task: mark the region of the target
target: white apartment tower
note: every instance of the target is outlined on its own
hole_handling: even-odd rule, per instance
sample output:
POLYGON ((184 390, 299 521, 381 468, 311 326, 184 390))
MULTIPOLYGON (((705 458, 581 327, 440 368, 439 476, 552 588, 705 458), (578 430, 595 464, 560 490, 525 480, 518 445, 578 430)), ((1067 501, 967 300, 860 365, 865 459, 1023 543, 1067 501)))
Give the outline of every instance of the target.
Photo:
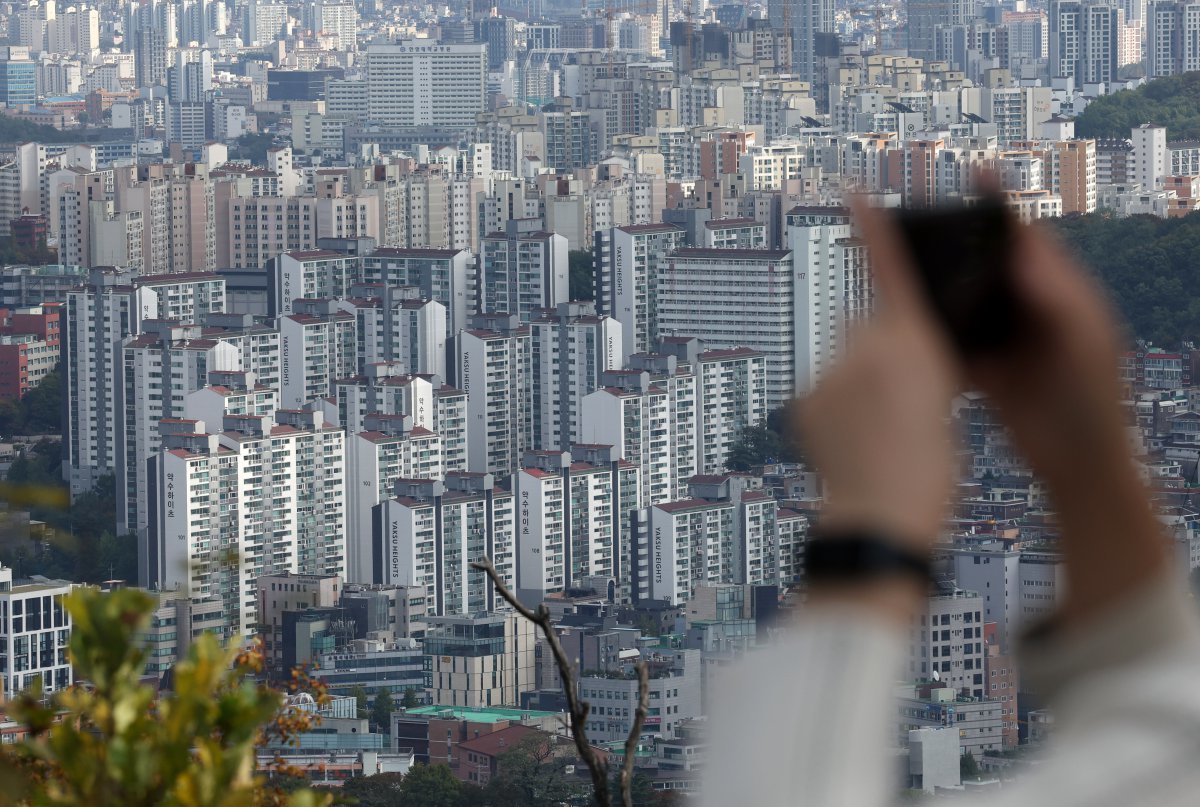
POLYGON ((674 356, 633 356, 633 370, 609 371, 601 375, 599 388, 583 397, 577 443, 611 445, 620 458, 637 465, 641 470, 641 498, 647 504, 657 504, 685 497, 688 479, 697 473, 696 379, 686 365, 681 368, 674 356))
POLYGON ((599 387, 601 374, 621 367, 624 360, 620 325, 611 317, 597 316, 591 302, 561 303, 555 310, 545 310, 530 323, 530 377, 532 392, 531 410, 533 447, 544 449, 567 449, 581 431, 582 402, 584 397, 599 387))
POLYGON ((728 454, 744 427, 761 423, 767 418, 766 356, 760 352, 745 348, 718 350, 705 350, 701 341, 694 338, 675 337, 661 340, 660 352, 674 356, 691 370, 696 386, 696 473, 706 475, 725 473, 728 454))
POLYGON ((504 233, 488 234, 481 241, 478 311, 517 314, 523 323, 530 321, 539 309, 552 308, 568 300, 568 242, 562 235, 541 231, 539 219, 527 220, 510 220, 504 233))
POLYGON ((298 312, 279 317, 281 364, 281 402, 284 407, 298 408, 332 393, 334 380, 358 374, 358 356, 357 322, 354 316, 338 309, 334 301, 326 300, 298 301, 298 312))
POLYGON ((1144 191, 1152 191, 1161 188, 1163 180, 1169 174, 1170 160, 1166 139, 1167 127, 1150 124, 1144 124, 1132 130, 1131 135, 1133 146, 1130 168, 1133 181, 1139 184, 1144 191))
POLYGON ((372 508, 393 494, 397 480, 440 479, 445 475, 440 436, 428 429, 414 425, 411 416, 370 414, 366 416, 363 430, 350 436, 347 441, 348 488, 351 492, 348 503, 348 582, 373 582, 372 531, 372 508))
POLYGON ((424 126, 473 129, 477 115, 485 111, 487 90, 486 75, 486 47, 482 44, 444 44, 429 40, 405 40, 395 43, 368 44, 366 58, 366 74, 368 89, 368 119, 389 127, 424 126))
POLYGON ((147 462, 160 448, 160 422, 165 419, 188 417, 186 407, 190 394, 206 386, 211 371, 241 371, 240 353, 233 344, 204 337, 201 327, 160 320, 147 321, 142 334, 127 339, 122 349, 121 373, 117 389, 117 425, 118 429, 116 473, 118 506, 116 527, 118 535, 137 534, 139 549, 139 585, 145 585, 150 573, 145 561, 150 554, 146 544, 151 513, 145 496, 147 462))
POLYGON ((690 599, 699 583, 719 583, 792 585, 799 575, 807 533, 807 521, 797 513, 781 511, 775 499, 762 491, 749 489, 744 479, 736 476, 712 477, 696 477, 691 484, 691 498, 647 507, 638 533, 637 591, 639 597, 681 603, 690 599))
POLYGON ((458 333, 456 383, 467 395, 467 431, 474 436, 468 447, 468 466, 470 470, 508 476, 516 471, 525 451, 532 446, 532 385, 529 379, 531 356, 531 328, 520 324, 516 314, 494 316, 482 314, 474 317, 469 328, 458 333))
POLYGON ((796 393, 804 393, 812 389, 846 348, 846 332, 852 324, 868 314, 872 307, 873 289, 864 243, 853 235, 848 211, 841 208, 818 208, 794 208, 787 216, 789 245, 792 251, 792 272, 794 279, 796 393))
POLYGON ((326 425, 320 413, 280 410, 273 416, 225 416, 222 433, 210 435, 201 421, 172 421, 163 437, 163 449, 152 461, 148 493, 155 516, 151 526, 151 586, 179 589, 192 599, 220 596, 230 628, 238 635, 250 635, 256 628, 257 578, 287 572, 346 576, 345 452, 344 431, 326 425))
POLYGON ((141 334, 148 320, 170 320, 187 323, 202 322, 208 312, 222 312, 225 302, 224 278, 210 274, 182 274, 135 278, 131 273, 109 267, 93 269, 85 286, 68 292, 62 348, 64 371, 68 392, 64 476, 69 482, 73 497, 88 490, 105 474, 115 472, 118 459, 118 439, 121 386, 122 342, 130 337, 141 334))
POLYGON ((428 613, 439 615, 471 614, 507 608, 484 573, 471 568, 469 564, 486 556, 491 559, 502 579, 510 588, 515 587, 515 522, 512 493, 496 487, 492 474, 448 474, 445 480, 402 480, 397 483, 394 496, 383 501, 374 510, 374 578, 379 583, 421 587, 426 592, 428 613))
POLYGON ((517 526, 517 595, 527 606, 536 607, 550 594, 562 594, 573 588, 594 588, 615 595, 622 584, 617 575, 621 554, 621 521, 614 517, 614 509, 631 502, 621 500, 621 491, 613 486, 621 482, 607 466, 574 461, 570 452, 549 451, 527 453, 524 466, 514 477, 517 526))
POLYGON ((680 248, 669 257, 658 287, 659 331, 662 338, 696 336, 710 349, 750 348, 765 356, 767 406, 773 408, 780 406, 807 388, 799 369, 804 346, 797 318, 799 271, 793 272, 793 256, 790 250, 744 250, 680 248))
POLYGON ((670 224, 640 224, 597 231, 595 242, 596 278, 596 307, 598 313, 609 315, 621 323, 625 350, 631 354, 651 351, 660 337, 658 320, 657 285, 662 266, 671 252, 685 243, 686 230, 670 224))
POLYGON ((467 326, 468 314, 475 306, 474 295, 469 287, 474 271, 474 257, 467 249, 395 248, 380 248, 370 255, 360 258, 362 266, 362 279, 366 282, 395 286, 417 287, 422 298, 437 301, 446 308, 449 334, 467 326))

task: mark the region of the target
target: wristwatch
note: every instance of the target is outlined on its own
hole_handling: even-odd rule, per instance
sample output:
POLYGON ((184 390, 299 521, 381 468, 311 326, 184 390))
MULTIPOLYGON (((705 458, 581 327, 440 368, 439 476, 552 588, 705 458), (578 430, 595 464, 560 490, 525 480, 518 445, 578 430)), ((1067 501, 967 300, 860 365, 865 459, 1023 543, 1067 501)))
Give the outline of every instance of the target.
POLYGON ((825 530, 815 528, 805 549, 805 577, 810 582, 859 582, 891 577, 913 577, 926 584, 932 580, 932 566, 927 556, 906 548, 902 542, 881 532, 866 530, 825 530))

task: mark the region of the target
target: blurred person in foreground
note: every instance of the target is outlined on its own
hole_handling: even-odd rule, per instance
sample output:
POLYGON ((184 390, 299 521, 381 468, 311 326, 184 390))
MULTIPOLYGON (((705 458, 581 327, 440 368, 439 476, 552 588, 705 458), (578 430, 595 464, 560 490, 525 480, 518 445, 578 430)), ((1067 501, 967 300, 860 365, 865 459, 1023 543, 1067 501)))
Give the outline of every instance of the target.
POLYGON ((998 792, 966 801, 973 804, 1073 806, 1200 805, 1200 630, 1126 442, 1117 373, 1120 337, 1103 294, 1053 239, 1035 227, 1018 227, 1014 248, 1016 283, 1035 330, 1018 350, 964 367, 928 307, 894 225, 888 215, 859 206, 855 210, 871 253, 880 304, 876 318, 860 328, 848 354, 804 404, 800 426, 812 459, 825 475, 829 497, 809 552, 836 558, 811 580, 809 601, 779 641, 730 671, 715 694, 707 773, 700 802, 705 805, 875 807, 895 801, 901 787, 894 756, 897 717, 892 695, 907 654, 913 616, 925 607, 928 588, 920 573, 941 527, 954 480, 953 442, 947 415, 951 396, 965 385, 988 392, 1020 447, 1047 485, 1059 520, 1067 570, 1066 598, 1053 619, 1029 631, 1017 649, 1022 675, 1056 712, 1056 731, 1044 762, 998 792), (865 543, 868 564, 846 559, 843 541, 865 543))

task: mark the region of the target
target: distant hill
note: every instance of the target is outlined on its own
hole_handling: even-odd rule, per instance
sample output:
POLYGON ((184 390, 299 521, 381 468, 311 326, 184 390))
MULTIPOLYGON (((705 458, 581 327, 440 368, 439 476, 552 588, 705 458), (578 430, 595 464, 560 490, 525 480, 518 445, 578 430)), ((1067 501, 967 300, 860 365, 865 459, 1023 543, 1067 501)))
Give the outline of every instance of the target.
POLYGON ((1192 72, 1177 76, 1155 79, 1133 90, 1125 90, 1098 98, 1090 103, 1076 120, 1076 135, 1080 137, 1129 137, 1131 129, 1146 123, 1166 125, 1169 140, 1200 139, 1200 72, 1192 72))
POLYGON ((78 143, 105 142, 132 134, 129 129, 113 129, 109 128, 61 130, 48 125, 38 124, 5 115, 0 115, 0 143, 16 143, 32 141, 42 143, 78 143))
POLYGON ((1115 304, 1127 320, 1132 336, 1149 340, 1161 347, 1173 349, 1182 341, 1200 341, 1200 273, 1197 269, 1197 258, 1200 254, 1200 212, 1182 218, 1165 219, 1149 216, 1136 216, 1119 219, 1100 214, 1064 218, 1056 221, 1057 227, 1067 242, 1109 288, 1115 304))

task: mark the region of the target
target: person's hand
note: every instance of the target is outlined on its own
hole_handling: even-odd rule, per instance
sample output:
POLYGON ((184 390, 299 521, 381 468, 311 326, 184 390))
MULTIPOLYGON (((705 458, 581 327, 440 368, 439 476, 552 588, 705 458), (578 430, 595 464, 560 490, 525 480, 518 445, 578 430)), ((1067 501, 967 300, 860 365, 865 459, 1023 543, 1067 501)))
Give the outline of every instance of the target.
POLYGON ((867 243, 879 306, 875 318, 853 331, 847 353, 801 407, 800 426, 806 450, 824 476, 829 498, 821 522, 826 526, 873 530, 894 537, 917 551, 927 551, 938 534, 953 481, 953 449, 948 414, 957 372, 956 358, 917 285, 905 249, 892 221, 880 212, 856 204, 854 212, 867 243))
POLYGON ((1170 570, 1170 560, 1125 435, 1125 422, 1120 403, 1118 361, 1121 339, 1116 320, 1099 287, 1051 236, 1036 225, 1016 228, 1014 275, 1017 293, 1030 329, 1011 353, 974 362, 969 377, 994 400, 1017 445, 1048 485, 1062 528, 1062 545, 1067 555, 1068 595, 1060 610, 1067 622, 1082 620, 1115 606, 1123 597, 1146 586, 1160 585, 1170 570))
MULTIPOLYGON (((1086 458, 1093 472, 1100 461, 1106 469, 1121 471, 1132 467, 1123 428, 1118 371, 1120 336, 1114 315, 1098 286, 1048 232, 1036 226, 1014 226, 1014 281, 1029 329, 1012 352, 976 360, 968 370, 971 380, 997 404, 1018 445, 1035 469, 1060 496, 1068 492, 1085 477, 1079 473, 1079 462, 1086 458)), ((1094 479, 1086 482, 1090 490, 1094 479)))

